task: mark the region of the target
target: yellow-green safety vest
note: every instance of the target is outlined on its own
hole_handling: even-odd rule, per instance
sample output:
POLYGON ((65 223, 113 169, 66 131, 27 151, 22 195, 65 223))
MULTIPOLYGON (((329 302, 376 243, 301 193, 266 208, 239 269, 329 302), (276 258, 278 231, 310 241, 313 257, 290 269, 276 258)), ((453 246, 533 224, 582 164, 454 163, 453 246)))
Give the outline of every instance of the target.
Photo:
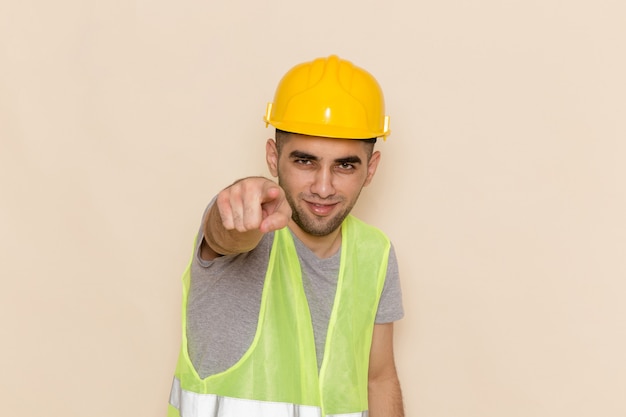
POLYGON ((263 289, 256 333, 250 347, 238 362, 224 372, 200 378, 188 355, 186 328, 186 311, 190 277, 191 261, 183 275, 182 344, 170 397, 167 417, 367 417, 368 393, 367 389, 370 348, 375 317, 386 274, 390 245, 389 239, 380 231, 350 215, 342 223, 342 246, 336 294, 329 322, 322 364, 318 372, 315 343, 309 307, 302 283, 301 270, 292 236, 287 227, 275 232, 263 289))

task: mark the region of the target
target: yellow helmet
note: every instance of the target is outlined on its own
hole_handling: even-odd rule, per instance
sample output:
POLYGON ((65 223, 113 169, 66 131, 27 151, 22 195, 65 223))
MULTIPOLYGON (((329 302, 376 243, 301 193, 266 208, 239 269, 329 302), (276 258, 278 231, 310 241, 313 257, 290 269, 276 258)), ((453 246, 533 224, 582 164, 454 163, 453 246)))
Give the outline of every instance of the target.
POLYGON ((385 115, 384 98, 380 86, 371 74, 347 61, 333 55, 327 58, 320 58, 297 65, 287 72, 280 82, 276 90, 273 103, 268 103, 264 119, 267 127, 270 124, 278 129, 289 132, 322 137, 352 139, 385 138, 389 133, 389 117, 385 115))

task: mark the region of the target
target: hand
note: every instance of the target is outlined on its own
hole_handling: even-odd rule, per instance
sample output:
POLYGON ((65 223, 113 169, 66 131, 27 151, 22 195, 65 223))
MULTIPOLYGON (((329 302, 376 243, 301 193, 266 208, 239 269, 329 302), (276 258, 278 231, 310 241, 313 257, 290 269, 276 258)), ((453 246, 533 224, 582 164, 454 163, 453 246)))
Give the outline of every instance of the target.
POLYGON ((286 199, 285 194, 281 187, 273 181, 260 177, 250 177, 238 181, 218 194, 216 204, 225 230, 235 230, 242 233, 255 230, 265 233, 285 227, 291 217, 291 209, 286 199))
POLYGON ((243 253, 252 250, 260 241, 264 234, 287 226, 292 213, 283 189, 277 183, 262 177, 249 177, 236 182, 219 193, 205 220, 204 231, 204 240, 201 247, 201 258, 209 260, 222 255, 243 253))

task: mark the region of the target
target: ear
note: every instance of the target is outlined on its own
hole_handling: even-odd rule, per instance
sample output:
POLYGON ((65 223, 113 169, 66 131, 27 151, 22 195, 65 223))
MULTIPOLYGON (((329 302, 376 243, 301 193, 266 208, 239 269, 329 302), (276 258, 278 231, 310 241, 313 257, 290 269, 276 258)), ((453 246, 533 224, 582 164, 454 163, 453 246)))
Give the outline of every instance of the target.
POLYGON ((270 172, 273 177, 278 177, 278 152, 276 146, 276 142, 271 138, 266 141, 266 161, 270 172))
POLYGON ((373 178, 380 160, 381 155, 379 151, 375 151, 370 158, 368 163, 367 170, 367 176, 363 186, 365 186, 369 185, 373 178))

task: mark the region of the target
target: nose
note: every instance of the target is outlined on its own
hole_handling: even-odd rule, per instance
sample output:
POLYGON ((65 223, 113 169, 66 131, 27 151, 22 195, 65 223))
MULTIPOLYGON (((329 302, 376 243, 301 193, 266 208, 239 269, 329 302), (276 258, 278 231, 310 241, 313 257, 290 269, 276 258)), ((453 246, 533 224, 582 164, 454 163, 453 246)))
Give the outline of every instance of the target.
POLYGON ((335 194, 335 189, 333 184, 334 180, 333 172, 329 169, 320 169, 315 172, 313 182, 311 185, 311 192, 319 197, 324 199, 329 197, 335 194))

